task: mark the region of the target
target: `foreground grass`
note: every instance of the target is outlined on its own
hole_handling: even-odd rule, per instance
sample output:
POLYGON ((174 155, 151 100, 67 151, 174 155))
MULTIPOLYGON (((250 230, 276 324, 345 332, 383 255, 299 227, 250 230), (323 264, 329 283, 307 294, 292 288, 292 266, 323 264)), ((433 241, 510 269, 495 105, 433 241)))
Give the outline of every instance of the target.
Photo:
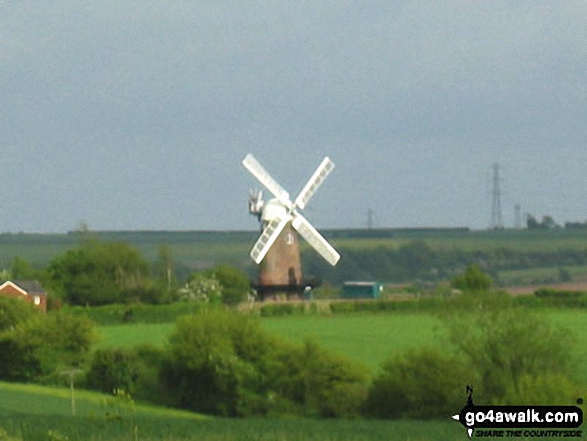
POLYGON ((211 418, 188 412, 152 406, 137 405, 134 410, 123 407, 117 409, 105 404, 112 397, 94 392, 75 390, 77 416, 71 416, 70 389, 0 382, 0 429, 25 441, 50 440, 91 440, 96 441, 149 440, 170 441, 187 440, 241 441, 289 440, 348 441, 387 440, 391 439, 421 441, 461 439, 463 431, 459 424, 451 421, 387 421, 288 419, 229 419, 211 418))
MULTIPOLYGON (((22 414, 70 416, 72 412, 71 403, 71 393, 69 388, 50 387, 32 384, 25 384, 0 382, 0 414, 22 414)), ((131 410, 126 406, 119 404, 111 396, 96 392, 76 389, 74 392, 76 415, 103 415, 107 412, 111 413, 130 414, 140 417, 150 418, 155 417, 167 417, 191 420, 209 418, 202 415, 191 412, 142 404, 135 404, 131 410)))
POLYGON ((215 419, 195 421, 155 418, 136 418, 132 420, 112 421, 99 421, 94 418, 82 417, 12 415, 1 419, 0 426, 11 435, 20 437, 25 441, 53 440, 84 441, 122 441, 139 439, 143 441, 300 441, 381 441, 395 440, 418 441, 455 441, 468 439, 461 425, 453 421, 402 421, 330 420, 288 419, 215 419))

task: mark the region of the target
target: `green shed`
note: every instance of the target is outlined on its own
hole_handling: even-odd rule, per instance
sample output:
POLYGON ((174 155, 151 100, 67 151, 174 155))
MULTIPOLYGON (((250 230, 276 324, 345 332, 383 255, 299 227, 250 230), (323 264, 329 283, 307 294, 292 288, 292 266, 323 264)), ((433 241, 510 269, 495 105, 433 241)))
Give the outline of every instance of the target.
POLYGON ((341 298, 348 299, 371 299, 380 298, 383 287, 382 283, 378 282, 358 281, 350 281, 344 283, 341 298))

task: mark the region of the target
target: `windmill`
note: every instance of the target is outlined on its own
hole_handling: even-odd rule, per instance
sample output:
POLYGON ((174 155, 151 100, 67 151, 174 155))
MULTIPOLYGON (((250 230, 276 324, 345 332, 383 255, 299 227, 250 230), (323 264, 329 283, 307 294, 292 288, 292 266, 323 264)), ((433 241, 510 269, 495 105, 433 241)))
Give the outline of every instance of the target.
POLYGON ((256 289, 262 299, 268 294, 280 292, 301 294, 306 286, 302 278, 298 232, 326 261, 335 266, 340 257, 334 249, 300 213, 305 207, 318 188, 335 166, 328 157, 324 159, 293 203, 290 199, 289 193, 281 187, 255 158, 249 153, 242 162, 245 167, 274 197, 265 202, 262 197, 262 191, 250 191, 249 212, 257 216, 262 226, 262 233, 251 250, 250 256, 259 266, 259 281, 256 289))

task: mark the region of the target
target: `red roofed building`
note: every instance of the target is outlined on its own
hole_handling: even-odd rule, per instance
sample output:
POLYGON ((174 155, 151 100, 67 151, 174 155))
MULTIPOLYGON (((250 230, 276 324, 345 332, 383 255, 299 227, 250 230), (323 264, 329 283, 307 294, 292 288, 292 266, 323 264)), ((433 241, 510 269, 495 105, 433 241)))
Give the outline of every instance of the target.
POLYGON ((10 281, 0 282, 0 295, 16 298, 23 298, 33 304, 42 311, 46 312, 46 292, 38 281, 30 280, 24 280, 20 281, 10 281))

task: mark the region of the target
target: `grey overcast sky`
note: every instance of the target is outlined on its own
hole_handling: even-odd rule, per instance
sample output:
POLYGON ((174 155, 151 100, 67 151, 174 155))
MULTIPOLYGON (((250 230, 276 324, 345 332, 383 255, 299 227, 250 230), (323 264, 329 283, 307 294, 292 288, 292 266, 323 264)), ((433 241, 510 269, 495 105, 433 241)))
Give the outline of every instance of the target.
POLYGON ((329 155, 337 167, 307 207, 306 215, 317 228, 365 227, 369 208, 377 227, 444 226, 488 227, 491 216, 492 163, 500 163, 503 214, 506 225, 513 226, 515 202, 536 216, 550 214, 559 222, 587 219, 587 3, 583 1, 498 0, 486 1, 228 1, 0 1, 0 146, 2 170, 0 232, 66 232, 85 222, 93 229, 171 229, 257 229, 256 220, 247 213, 248 188, 256 183, 239 162, 250 151, 293 196, 300 190, 324 156, 329 155))

